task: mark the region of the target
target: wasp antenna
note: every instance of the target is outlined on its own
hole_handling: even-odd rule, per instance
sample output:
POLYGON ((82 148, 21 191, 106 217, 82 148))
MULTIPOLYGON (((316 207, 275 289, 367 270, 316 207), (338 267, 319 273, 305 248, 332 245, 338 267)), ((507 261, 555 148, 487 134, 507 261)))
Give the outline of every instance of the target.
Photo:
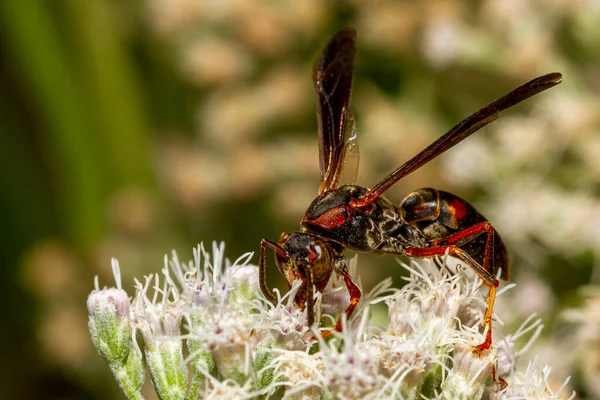
POLYGON ((265 238, 261 242, 261 247, 259 259, 259 282, 260 288, 264 295, 271 303, 276 304, 277 300, 276 296, 270 289, 267 283, 266 272, 266 264, 265 251, 267 247, 273 249, 276 254, 278 254, 286 260, 289 260, 289 256, 283 248, 277 244, 265 238))
POLYGON ((351 209, 363 208, 369 205, 379 197, 388 189, 399 180, 427 163, 480 129, 498 118, 500 112, 509 108, 539 93, 562 83, 562 74, 554 72, 533 79, 521 85, 505 95, 491 102, 457 124, 452 129, 432 143, 381 181, 360 198, 353 200, 350 204, 351 209))
POLYGON ((494 101, 484 108, 489 107, 494 107, 499 112, 509 108, 539 93, 555 86, 562 82, 562 73, 554 72, 533 79, 494 101))

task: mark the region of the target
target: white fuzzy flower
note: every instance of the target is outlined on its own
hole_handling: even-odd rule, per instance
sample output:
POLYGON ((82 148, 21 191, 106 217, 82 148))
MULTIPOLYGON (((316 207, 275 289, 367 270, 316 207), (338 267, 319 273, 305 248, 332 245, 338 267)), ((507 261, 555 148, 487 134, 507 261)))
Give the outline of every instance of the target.
POLYGON ((167 279, 164 280, 164 284, 162 288, 160 286, 160 275, 149 275, 145 277, 145 284, 136 279, 136 294, 133 311, 134 315, 134 325, 141 333, 147 347, 154 345, 156 341, 180 336, 180 326, 183 317, 181 311, 184 305, 179 302, 177 298, 169 300, 172 290, 167 279), (154 281, 153 293, 150 292, 150 288, 154 281))
POLYGON ((275 368, 281 377, 281 384, 286 387, 285 396, 286 399, 309 399, 318 398, 326 388, 325 378, 323 374, 324 366, 321 358, 310 354, 306 351, 293 351, 275 348, 273 350, 275 356, 274 361, 275 368))
POLYGON ((497 344, 497 362, 496 373, 498 377, 506 377, 512 374, 516 369, 518 359, 530 349, 532 345, 538 338, 544 326, 541 322, 541 319, 535 319, 535 314, 533 314, 524 322, 521 325, 515 333, 508 336, 497 344), (527 343, 519 350, 516 349, 516 342, 531 331, 533 331, 527 343))
MULTIPOLYGON (((249 264, 251 254, 246 254, 231 263, 224 259, 224 245, 213 244, 211 255, 201 245, 194 249, 194 261, 181 263, 176 254, 166 259, 161 274, 146 276, 143 282, 136 280, 136 296, 129 307, 129 299, 121 288, 118 264, 114 262, 117 288, 100 290, 97 285, 88 302, 91 335, 104 331, 105 341, 93 340, 103 354, 103 343, 125 344, 116 348, 115 356, 105 357, 128 397, 139 399, 145 361, 151 373, 155 390, 161 398, 268 398, 277 392, 287 399, 307 399, 319 397, 345 399, 410 399, 457 398, 472 399, 507 395, 514 396, 540 394, 546 384, 549 370, 540 371, 531 366, 525 374, 519 374, 516 361, 530 347, 529 343, 517 352, 515 341, 532 331, 530 343, 540 334, 541 322, 528 319, 514 335, 510 335, 481 354, 474 353, 474 347, 484 340, 482 319, 486 305, 479 290, 480 279, 451 257, 403 266, 411 273, 402 289, 391 291, 391 280, 385 280, 364 296, 351 319, 347 321, 343 313, 347 306, 348 296, 339 277, 333 277, 322 293, 315 291, 316 321, 326 320, 325 327, 308 329, 306 311, 295 305, 294 298, 304 282, 295 281, 283 296, 275 289, 277 304, 272 304, 259 292, 257 268, 249 264), (385 330, 371 325, 369 306, 383 301, 388 305, 389 324, 385 330), (342 314, 342 331, 327 335, 327 342, 321 336, 335 321, 342 314), (104 314, 108 315, 109 329, 92 329, 104 314), (140 330, 146 356, 144 360, 134 334, 140 330), (510 384, 503 388, 500 377, 510 384), (184 351, 190 355, 183 360, 184 351)), ((357 264, 354 259, 350 264, 353 275, 357 264)))
POLYGON ((141 399, 141 390, 145 377, 145 371, 142 361, 141 352, 133 350, 136 346, 135 333, 129 322, 130 300, 126 293, 122 288, 120 270, 118 260, 112 259, 112 266, 116 287, 100 289, 97 276, 95 280, 95 288, 88 298, 87 305, 89 316, 89 329, 94 344, 102 356, 108 363, 117 381, 129 399, 141 399))
POLYGON ((170 278, 167 268, 163 269, 164 278, 162 288, 160 284, 160 278, 158 274, 145 277, 145 283, 136 280, 136 297, 134 303, 133 325, 141 332, 145 344, 144 348, 148 367, 157 393, 161 398, 184 399, 187 392, 188 380, 188 372, 184 362, 183 353, 183 346, 180 335, 180 331, 184 305, 175 286, 170 278), (154 281, 152 294, 150 288, 154 281))
POLYGON ((470 329, 474 321, 480 322, 484 311, 485 304, 480 298, 477 290, 480 285, 479 280, 468 279, 460 270, 454 275, 450 274, 445 266, 448 261, 438 263, 438 270, 427 273, 421 265, 415 262, 410 266, 402 264, 404 268, 411 272, 408 282, 398 293, 386 300, 389 311, 389 325, 386 333, 393 336, 406 337, 421 337, 437 346, 455 342, 455 329, 465 328, 460 336, 473 336, 474 344, 478 341, 483 342, 484 337, 475 330, 470 329))
POLYGON ((443 383, 442 388, 447 398, 466 399, 480 399, 485 389, 486 382, 489 378, 494 366, 495 358, 494 352, 489 351, 480 355, 474 354, 472 347, 467 347, 455 346, 452 360, 453 364, 450 373, 443 383))
MULTIPOLYGON (((491 400, 510 399, 538 399, 557 400, 566 398, 562 394, 571 379, 567 378, 558 388, 554 388, 549 384, 549 379, 552 368, 548 366, 540 367, 537 362, 537 356, 531 361, 529 362, 525 372, 518 371, 507 381, 508 385, 505 389, 499 392, 492 392, 489 397, 491 400)), ((574 392, 567 398, 570 400, 575 398, 574 392)))
POLYGON ((380 368, 377 348, 371 345, 370 341, 365 341, 364 333, 367 323, 368 314, 364 313, 360 324, 355 332, 349 329, 344 317, 343 322, 343 331, 335 337, 342 340, 341 347, 337 340, 332 340, 325 344, 322 340, 320 357, 323 363, 324 369, 323 373, 328 387, 335 397, 341 399, 359 399, 373 392, 381 381, 379 372, 380 368))
MULTIPOLYGON (((262 328, 265 333, 271 335, 276 346, 290 350, 301 350, 306 348, 308 344, 312 339, 313 335, 308 326, 307 312, 294 305, 294 298, 297 292, 303 284, 301 281, 295 281, 289 291, 282 297, 276 288, 275 293, 278 302, 271 306, 267 299, 261 296, 256 299, 253 304, 253 308, 257 313, 257 320, 258 326, 262 328)), ((319 310, 320 300, 320 295, 318 295, 315 304, 315 308, 319 310)))

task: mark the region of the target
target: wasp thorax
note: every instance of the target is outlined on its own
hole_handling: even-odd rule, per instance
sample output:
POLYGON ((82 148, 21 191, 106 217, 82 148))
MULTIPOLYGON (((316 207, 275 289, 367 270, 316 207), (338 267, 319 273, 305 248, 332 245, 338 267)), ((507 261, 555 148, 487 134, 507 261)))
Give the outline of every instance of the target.
POLYGON ((354 185, 344 185, 337 188, 323 193, 312 202, 305 213, 305 219, 309 221, 318 219, 320 217, 330 211, 337 208, 348 205, 352 199, 357 199, 368 191, 368 189, 354 185))

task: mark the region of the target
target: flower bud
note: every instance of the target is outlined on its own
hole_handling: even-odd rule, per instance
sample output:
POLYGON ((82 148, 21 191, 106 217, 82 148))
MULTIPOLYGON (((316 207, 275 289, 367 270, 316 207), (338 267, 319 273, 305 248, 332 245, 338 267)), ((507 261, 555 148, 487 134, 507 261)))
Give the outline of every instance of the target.
POLYGON ((130 302, 126 292, 121 289, 113 288, 95 290, 88 296, 87 305, 89 316, 89 321, 88 326, 95 346, 103 357, 111 364, 119 364, 123 363, 132 347, 131 334, 131 328, 128 322, 127 315, 129 310, 130 302))

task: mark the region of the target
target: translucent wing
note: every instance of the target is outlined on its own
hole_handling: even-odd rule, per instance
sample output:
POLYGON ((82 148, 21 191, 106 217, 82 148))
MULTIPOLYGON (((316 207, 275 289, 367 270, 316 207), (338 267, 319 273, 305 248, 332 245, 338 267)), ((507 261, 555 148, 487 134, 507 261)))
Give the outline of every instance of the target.
POLYGON ((350 111, 345 129, 344 143, 343 152, 341 158, 343 160, 341 164, 339 179, 337 179, 338 185, 345 184, 354 184, 356 181, 358 173, 359 161, 360 156, 357 135, 356 123, 355 122, 354 116, 350 111))
POLYGON ((344 168, 344 159, 346 155, 353 154, 357 149, 347 151, 347 144, 355 143, 356 131, 353 127, 353 121, 349 111, 351 95, 356 41, 356 31, 352 28, 345 28, 336 33, 327 43, 313 69, 313 79, 316 89, 319 147, 320 172, 321 176, 319 194, 337 187, 344 168), (353 134, 355 139, 349 139, 353 134), (348 133, 348 124, 351 128, 348 133))

